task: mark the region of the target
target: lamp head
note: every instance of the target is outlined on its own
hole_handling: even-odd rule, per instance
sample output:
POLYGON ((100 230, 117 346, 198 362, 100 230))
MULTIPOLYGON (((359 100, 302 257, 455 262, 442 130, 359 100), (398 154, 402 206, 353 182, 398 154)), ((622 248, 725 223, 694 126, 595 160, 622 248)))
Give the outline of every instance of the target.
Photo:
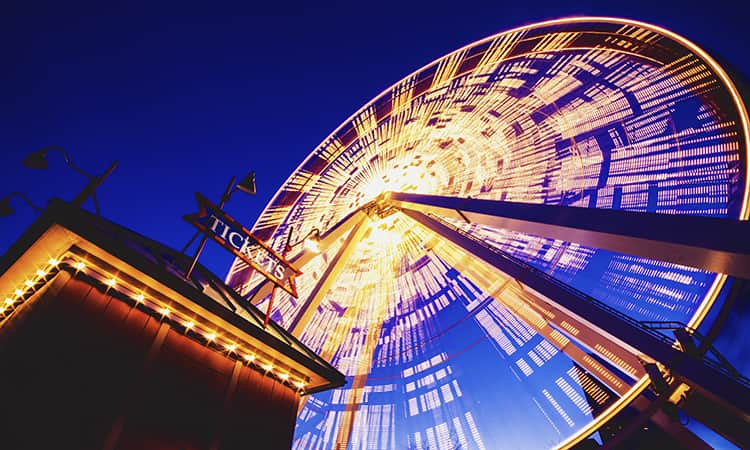
POLYGON ((23 166, 34 169, 48 169, 48 164, 46 160, 47 152, 46 150, 39 150, 28 155, 23 161, 23 166))
POLYGON ((248 194, 254 195, 256 194, 255 177, 255 172, 249 172, 242 180, 241 182, 236 185, 237 189, 238 189, 248 194))
POLYGON ((12 215, 14 211, 10 204, 10 195, 8 195, 0 199, 0 217, 4 217, 12 215))
POLYGON ((320 253, 320 249, 319 245, 320 239, 320 231, 315 227, 309 234, 307 238, 304 241, 304 247, 308 250, 314 253, 320 253))

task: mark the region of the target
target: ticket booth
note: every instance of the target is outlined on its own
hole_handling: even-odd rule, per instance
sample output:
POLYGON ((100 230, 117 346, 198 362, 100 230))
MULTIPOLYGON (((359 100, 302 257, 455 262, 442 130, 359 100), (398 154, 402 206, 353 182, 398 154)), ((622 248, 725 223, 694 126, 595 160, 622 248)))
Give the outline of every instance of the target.
POLYGON ((283 449, 291 446, 298 406, 303 396, 345 384, 344 376, 273 322, 264 327, 264 315, 200 265, 185 279, 190 258, 166 246, 59 200, 52 200, 37 222, 31 225, 0 261, 0 446, 9 449, 283 449))

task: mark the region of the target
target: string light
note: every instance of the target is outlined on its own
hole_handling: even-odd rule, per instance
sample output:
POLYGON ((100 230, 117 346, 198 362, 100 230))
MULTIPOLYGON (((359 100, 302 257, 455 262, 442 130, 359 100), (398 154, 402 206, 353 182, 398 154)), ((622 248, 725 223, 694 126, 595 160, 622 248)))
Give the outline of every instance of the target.
MULTIPOLYGON (((137 303, 145 305, 153 311, 159 313, 163 316, 168 316, 174 312, 169 307, 160 307, 154 303, 148 304, 143 293, 131 293, 122 292, 120 293, 131 296, 137 303)), ((111 288, 115 288, 118 284, 117 279, 113 277, 107 277, 95 272, 90 272, 88 275, 99 279, 102 283, 111 288)), ((275 374, 282 382, 291 384, 300 390, 305 384, 299 380, 290 380, 290 375, 286 372, 279 372, 275 374)), ((0 309, 0 314, 3 314, 18 301, 10 297, 6 297, 0 309)), ((72 261, 67 264, 79 271, 86 268, 86 264, 81 261, 73 262, 72 261)), ((248 363, 254 363, 257 359, 255 355, 250 353, 246 353, 241 356, 248 363)), ((225 349, 233 354, 238 348, 238 344, 231 342, 224 345, 225 349)), ((186 329, 191 330, 198 326, 193 320, 186 320, 182 323, 186 329)), ((210 342, 215 341, 218 336, 216 332, 205 332, 204 337, 210 342)), ((271 372, 274 367, 269 361, 259 366, 266 372, 271 372)), ((31 279, 25 279, 24 285, 34 292, 35 284, 31 279)), ((20 289, 15 289, 14 293, 17 299, 24 300, 22 297, 27 293, 20 289)), ((55 268, 62 262, 56 258, 49 258, 48 263, 55 268)), ((37 276, 42 278, 47 276, 50 272, 39 269, 35 271, 37 276)), ((3 323, 8 317, 8 315, 2 319, 3 323)), ((52 280, 42 279, 46 283, 52 280)), ((42 286, 37 286, 36 290, 41 289, 42 286)), ((123 286, 120 290, 129 289, 123 286)), ((12 313, 15 309, 10 308, 12 313)))

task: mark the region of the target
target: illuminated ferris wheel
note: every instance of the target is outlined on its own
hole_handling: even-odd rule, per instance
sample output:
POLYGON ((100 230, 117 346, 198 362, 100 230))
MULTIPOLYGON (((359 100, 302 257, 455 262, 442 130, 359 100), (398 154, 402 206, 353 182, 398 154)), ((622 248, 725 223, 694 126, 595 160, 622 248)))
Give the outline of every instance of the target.
POLYGON ((738 91, 726 72, 700 48, 665 29, 627 20, 604 18, 573 18, 540 23, 497 34, 452 52, 397 82, 351 116, 311 153, 282 186, 256 223, 254 233, 282 253, 291 239, 318 234, 319 250, 292 246, 287 256, 303 274, 297 278, 298 299, 276 291, 238 259, 229 271, 228 282, 254 303, 265 309, 273 297, 272 318, 348 376, 347 387, 309 396, 300 409, 294 445, 296 449, 392 448, 429 449, 539 448, 572 445, 586 438, 603 444, 619 438, 612 423, 627 428, 627 418, 643 417, 677 440, 695 439, 691 432, 660 410, 646 414, 650 404, 680 396, 680 386, 691 386, 691 395, 715 398, 719 405, 731 395, 742 412, 748 392, 731 388, 743 383, 711 359, 697 336, 714 332, 715 315, 750 265, 727 244, 739 219, 748 219, 748 116, 738 91), (691 342, 700 354, 682 358, 691 342))

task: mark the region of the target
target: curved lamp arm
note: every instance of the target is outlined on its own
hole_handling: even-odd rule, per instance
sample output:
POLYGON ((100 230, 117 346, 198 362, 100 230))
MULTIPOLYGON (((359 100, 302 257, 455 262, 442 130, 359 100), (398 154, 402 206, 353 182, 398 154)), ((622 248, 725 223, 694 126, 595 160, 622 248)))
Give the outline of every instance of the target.
POLYGON ((27 167, 37 169, 46 169, 48 165, 46 158, 50 150, 60 153, 63 157, 67 165, 80 174, 91 180, 95 179, 96 177, 86 172, 82 169, 74 164, 73 163, 68 153, 61 147, 53 145, 50 145, 32 153, 24 159, 23 164, 27 167))
POLYGON ((308 241, 311 236, 315 235, 314 240, 317 243, 320 239, 320 231, 317 227, 313 227, 307 235, 294 243, 290 243, 292 229, 290 229, 285 250, 287 253, 295 247, 300 244, 308 241))
POLYGON ((16 192, 14 191, 4 197, 0 199, 0 216, 7 216, 11 215, 14 211, 10 204, 11 197, 18 197, 22 199, 28 205, 34 210, 41 213, 43 209, 36 205, 30 200, 28 196, 20 192, 16 192))

